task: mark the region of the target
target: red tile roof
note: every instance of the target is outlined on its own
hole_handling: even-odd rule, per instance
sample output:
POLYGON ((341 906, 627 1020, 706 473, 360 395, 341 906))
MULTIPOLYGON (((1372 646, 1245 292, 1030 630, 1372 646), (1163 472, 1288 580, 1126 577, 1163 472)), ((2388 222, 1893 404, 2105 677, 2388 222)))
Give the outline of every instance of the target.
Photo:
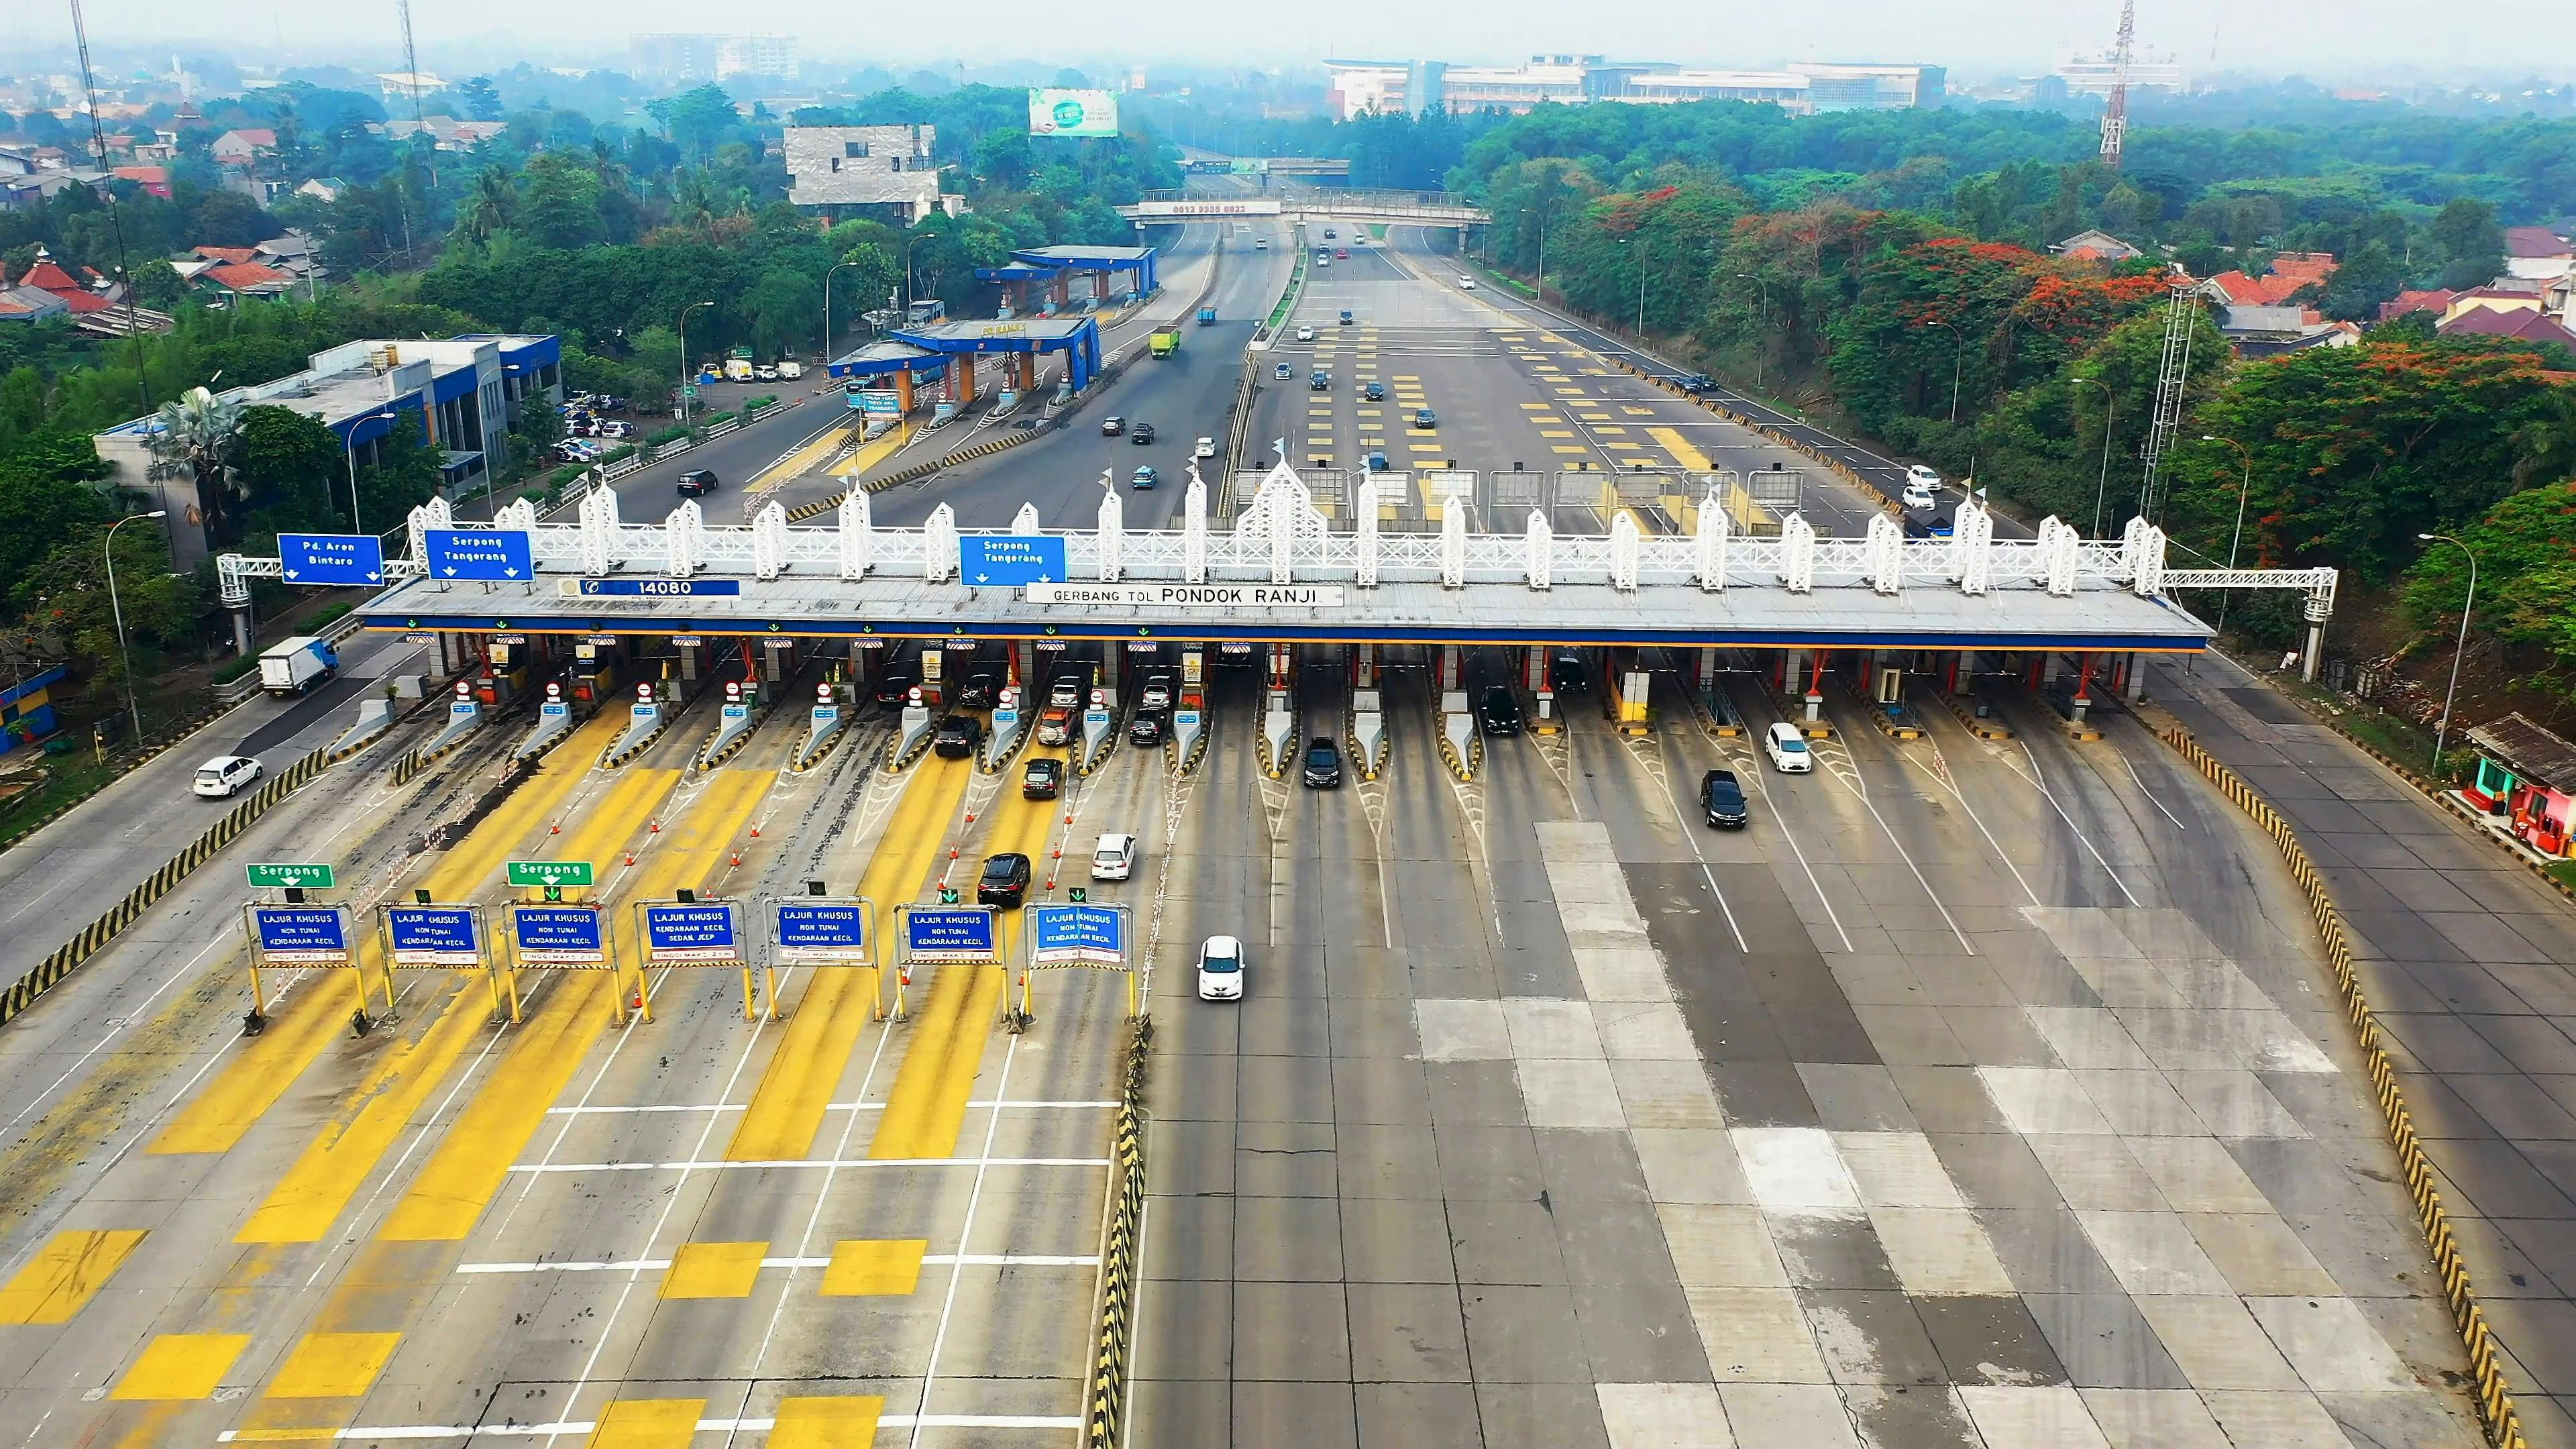
POLYGON ((2475 306, 2438 329, 2444 335, 2465 334, 2504 337, 2535 341, 2556 342, 2576 349, 2576 334, 2554 320, 2538 312, 2525 309, 2507 311, 2475 306))
POLYGON ((17 285, 35 287, 46 291, 60 293, 75 293, 83 290, 78 282, 49 256, 40 255, 37 260, 17 281, 17 285))
POLYGON ((2413 312, 2426 311, 2438 313, 2446 309, 2460 294, 2446 289, 2402 290, 2394 300, 2380 304, 2379 319, 2384 322, 2413 312))
POLYGON ((291 280, 283 273, 257 262, 241 262, 210 267, 201 275, 233 290, 246 290, 265 285, 284 283, 291 280))
POLYGON ((2576 249, 2545 226, 2522 226, 2505 228, 2506 254, 2511 257, 2530 258, 2556 258, 2576 255, 2576 249))
POLYGON ((2223 290, 2232 304, 2243 306, 2281 306, 2295 292, 2309 283, 2309 279, 2272 275, 2260 278, 2251 277, 2240 270, 2230 270, 2211 277, 2210 282, 2223 290))
POLYGON ((230 263, 247 263, 254 259, 256 252, 254 248, 242 248, 199 246, 193 249, 194 256, 206 259, 230 263))

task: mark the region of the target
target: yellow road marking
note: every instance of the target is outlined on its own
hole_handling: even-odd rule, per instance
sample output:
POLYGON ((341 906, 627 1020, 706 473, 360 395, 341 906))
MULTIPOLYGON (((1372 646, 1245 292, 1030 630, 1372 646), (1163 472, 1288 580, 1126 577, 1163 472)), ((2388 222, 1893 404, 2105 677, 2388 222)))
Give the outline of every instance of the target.
POLYGON ((679 1246, 662 1282, 659 1297, 668 1299, 743 1298, 752 1292, 769 1245, 766 1241, 689 1243, 679 1246))
POLYGON ((1579 387, 1560 387, 1555 390, 1561 395, 1584 396, 1584 390, 1579 387))
POLYGON ((1607 450, 1642 450, 1644 445, 1629 441, 1614 441, 1603 442, 1602 446, 1607 450))
POLYGON ((872 1443, 885 1401, 882 1396, 792 1396, 779 1401, 767 1443, 768 1449, 852 1449, 872 1443))
MULTIPOLYGON (((271 1026, 239 1051, 204 1092, 176 1115, 146 1150, 151 1156, 229 1151, 340 1033, 347 1019, 325 1007, 307 1005, 310 994, 294 998, 271 1026)), ((560 807, 603 746, 626 725, 624 711, 603 710, 555 750, 535 775, 433 867, 420 883, 439 901, 468 900, 529 833, 560 807)), ((360 947, 370 973, 378 946, 373 933, 367 933, 360 947)))
POLYGON ((774 474, 788 481, 800 477, 817 461, 835 451, 848 440, 848 420, 845 419, 793 451, 774 466, 762 470, 751 479, 748 486, 755 486, 774 474))
MULTIPOLYGON (((729 1161, 767 1161, 805 1157, 812 1151, 834 1091, 872 1014, 859 973, 845 970, 814 971, 725 1153, 729 1161)), ((895 907, 912 902, 922 889, 943 836, 974 773, 971 761, 931 758, 915 770, 862 877, 858 894, 877 904, 872 940, 890 941, 895 907)))
POLYGON ((927 1244, 926 1239, 903 1240, 844 1240, 836 1243, 821 1285, 821 1296, 898 1296, 911 1294, 916 1289, 927 1244))
POLYGON ((1413 443, 1408 445, 1411 452, 1420 453, 1438 454, 1444 451, 1441 445, 1436 443, 1413 443))
POLYGON ((1679 430, 1667 427, 1652 427, 1647 429, 1648 434, 1657 444, 1671 455, 1680 467, 1687 471, 1709 471, 1712 466, 1706 455, 1687 441, 1679 430))
POLYGON ((1394 374, 1393 380, 1400 383, 1417 383, 1421 380, 1418 375, 1394 374))
POLYGON ((67 1323, 89 1302, 147 1235, 145 1230, 114 1229, 58 1232, 0 1291, 0 1325, 56 1325, 67 1323))
POLYGON ((1555 405, 1542 402, 1536 403, 1524 403, 1519 405, 1523 410, 1534 412, 1548 412, 1553 411, 1555 405))
POLYGON ((1547 438, 1569 439, 1574 437, 1575 433, 1569 429, 1541 429, 1540 436, 1547 438))
POLYGON ((1556 445, 1551 449, 1554 453, 1564 455, 1580 455, 1586 452, 1585 448, 1578 446, 1556 445))
POLYGON ((265 1395, 270 1398, 351 1398, 367 1394, 403 1336, 392 1332, 368 1333, 309 1333, 297 1345, 273 1379, 265 1395))
POLYGON ((1632 406, 1623 406, 1622 411, 1627 415, 1637 417, 1650 417, 1654 415, 1653 409, 1644 407, 1632 406))
POLYGON ((108 1397, 118 1401, 201 1400, 211 1396, 251 1339, 249 1334, 163 1334, 153 1338, 108 1397))
POLYGON ((688 1449, 707 1402, 704 1398, 691 1399, 619 1400, 608 1405, 587 1441, 588 1449, 688 1449))

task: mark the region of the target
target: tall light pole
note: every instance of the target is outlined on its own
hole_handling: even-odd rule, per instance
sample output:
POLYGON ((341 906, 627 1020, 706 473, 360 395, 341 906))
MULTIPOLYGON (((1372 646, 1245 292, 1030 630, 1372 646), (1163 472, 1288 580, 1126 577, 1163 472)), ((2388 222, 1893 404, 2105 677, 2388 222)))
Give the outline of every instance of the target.
POLYGON ((689 370, 686 361, 686 325, 689 314, 696 309, 711 307, 715 304, 710 300, 685 305, 678 313, 677 327, 680 363, 680 382, 677 401, 680 424, 689 426, 691 387, 689 370))
POLYGON ((1761 331, 1756 341, 1755 350, 1757 373, 1756 381, 1757 393, 1762 389, 1765 344, 1769 330, 1767 311, 1767 285, 1761 277, 1751 273, 1735 273, 1737 278, 1755 281, 1761 322, 1761 331))
MULTIPOLYGON (((1639 285, 1638 292, 1638 302, 1634 335, 1641 345, 1644 339, 1643 320, 1646 292, 1645 249, 1640 243, 1635 249, 1639 285)), ((1629 248, 1631 242, 1641 239, 1623 236, 1619 241, 1623 249, 1629 248)))
MULTIPOLYGON (((2250 485, 2251 458, 2250 451, 2234 439, 2202 434, 2203 442, 2222 442, 2237 448, 2244 461, 2239 503, 2226 567, 2232 572, 2237 566, 2238 548, 2250 485)), ((2222 634, 2233 591, 2232 587, 2222 595, 2222 608, 2217 631, 2222 634)))
POLYGON ((112 549, 113 535, 117 529, 137 518, 161 519, 166 517, 166 510, 155 510, 120 518, 109 526, 104 537, 103 546, 112 610, 122 663, 124 690, 128 704, 134 741, 139 745, 142 735, 139 709, 134 688, 130 654, 116 585, 112 549))
POLYGON ((2446 742, 2473 603, 2478 571, 2478 555, 2463 542, 2450 534, 2418 533, 2419 541, 2445 541, 2460 547, 2469 558, 2470 572, 2443 709, 2437 725, 2437 732, 2431 764, 2432 772, 2439 781, 2441 759, 2446 742))
POLYGON ((344 437, 344 457, 351 494, 353 533, 364 533, 360 509, 358 484, 354 470, 354 438, 359 426, 368 421, 392 421, 396 415, 395 410, 389 409, 352 420, 344 437))
POLYGON ((905 244, 905 271, 903 294, 903 313, 898 319, 898 325, 911 325, 910 308, 915 300, 915 290, 912 257, 914 248, 923 241, 928 239, 927 235, 914 235, 905 244))
POLYGON ((2096 540, 2102 537, 2102 516, 2106 500, 2107 470, 2116 397, 2109 385, 2096 378, 2073 376, 2072 381, 2102 388, 2106 397, 2106 414, 2103 429, 2102 455, 2097 484, 2097 499, 2093 518, 2092 535, 2096 540))
POLYGON ((835 264, 827 270, 823 293, 824 303, 822 322, 823 364, 826 371, 833 360, 832 323, 830 303, 832 278, 840 269, 860 265, 852 261, 844 261, 835 264))
POLYGON ((1949 420, 1954 427, 1957 422, 1964 351, 1964 332, 1955 323, 1933 319, 1927 319, 1938 325, 1952 331, 1956 342, 1954 349, 1954 381, 1949 420))

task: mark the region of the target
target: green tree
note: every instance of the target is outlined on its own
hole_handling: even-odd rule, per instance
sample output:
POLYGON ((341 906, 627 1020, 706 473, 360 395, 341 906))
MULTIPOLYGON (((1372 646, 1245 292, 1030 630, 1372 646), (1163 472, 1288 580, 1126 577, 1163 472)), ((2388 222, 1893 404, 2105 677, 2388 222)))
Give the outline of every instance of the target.
POLYGON ((599 206, 600 182, 587 157, 550 151, 531 158, 522 170, 519 227, 537 244, 564 250, 574 250, 605 240, 606 230, 599 206))
POLYGON ((469 248, 485 247, 516 224, 519 206, 519 195, 514 179, 504 167, 492 166, 477 174, 464 202, 460 207, 455 233, 456 238, 469 248))
POLYGON ((155 257, 135 270, 136 299, 143 306, 167 311, 176 306, 184 294, 184 282, 169 262, 155 257))
POLYGON ((0 578, 22 578, 56 545, 82 528, 113 517, 115 510, 96 484, 108 474, 88 437, 62 433, 42 433, 26 437, 0 455, 0 578))
POLYGON ((2494 205, 2483 200, 2464 196, 2447 201, 2430 225, 2428 235, 2443 257, 2442 285, 2455 290, 2485 285, 2503 268, 2504 238, 2494 205))
POLYGON ((44 376, 33 363, 20 363, 0 378, 0 455, 4 455, 17 441, 38 431, 44 424, 46 416, 46 389, 44 376))
POLYGON ((480 121, 500 120, 503 115, 503 106, 497 91, 488 76, 475 76, 453 86, 452 90, 463 106, 469 119, 480 121))
POLYGON ((988 133, 977 142, 974 152, 973 169, 976 176, 987 185, 1007 189, 1018 189, 1026 184, 1035 166, 1035 154, 1026 130, 1001 129, 988 133))
MULTIPOLYGON (((107 585, 106 550, 110 543, 105 524, 93 520, 51 537, 42 559, 14 577, 11 592, 24 620, 64 639, 73 657, 90 661, 115 661, 120 657, 114 617, 121 608, 127 637, 137 653, 137 672, 146 671, 157 652, 192 645, 197 621, 208 604, 196 574, 172 574, 166 534, 145 524, 116 530, 114 537, 116 588, 113 603, 107 585)), ((117 676, 110 668, 96 668, 92 679, 112 682, 117 676)))
POLYGON ((344 454, 340 439, 315 417, 283 407, 262 405, 243 409, 231 470, 243 497, 247 528, 256 533, 324 526, 345 526, 348 517, 344 454))
POLYGON ((2368 322, 2377 321, 2379 304, 2393 300, 2406 281, 2403 265, 2383 242, 2373 239, 2351 254, 2329 280, 2319 306, 2330 319, 2368 322))
POLYGON ((795 350, 811 335, 820 307, 820 289, 814 282, 795 272, 782 269, 764 273, 744 300, 752 345, 764 357, 795 350))

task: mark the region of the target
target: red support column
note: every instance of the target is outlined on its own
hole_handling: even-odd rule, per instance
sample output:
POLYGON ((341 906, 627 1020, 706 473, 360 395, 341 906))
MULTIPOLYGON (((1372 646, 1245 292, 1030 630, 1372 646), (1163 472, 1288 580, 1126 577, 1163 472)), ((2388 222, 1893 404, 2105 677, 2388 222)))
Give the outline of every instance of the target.
POLYGON ((2045 664, 2045 655, 2041 653, 2033 653, 2026 674, 2026 687, 2035 692, 2040 688, 2045 664))
POLYGON ((1957 694, 1958 688, 1961 656, 1955 651, 1948 654, 1945 685, 1946 693, 1957 694))
POLYGON ((2093 671, 2093 654, 2088 651, 2079 654, 2078 660, 2079 664, 2078 683, 2074 698, 2079 704, 2089 700, 2089 685, 2093 671))
POLYGON ((1820 695, 1822 678, 1826 665, 1827 651, 1821 648, 1813 651, 1813 671, 1808 691, 1809 695, 1820 695))

